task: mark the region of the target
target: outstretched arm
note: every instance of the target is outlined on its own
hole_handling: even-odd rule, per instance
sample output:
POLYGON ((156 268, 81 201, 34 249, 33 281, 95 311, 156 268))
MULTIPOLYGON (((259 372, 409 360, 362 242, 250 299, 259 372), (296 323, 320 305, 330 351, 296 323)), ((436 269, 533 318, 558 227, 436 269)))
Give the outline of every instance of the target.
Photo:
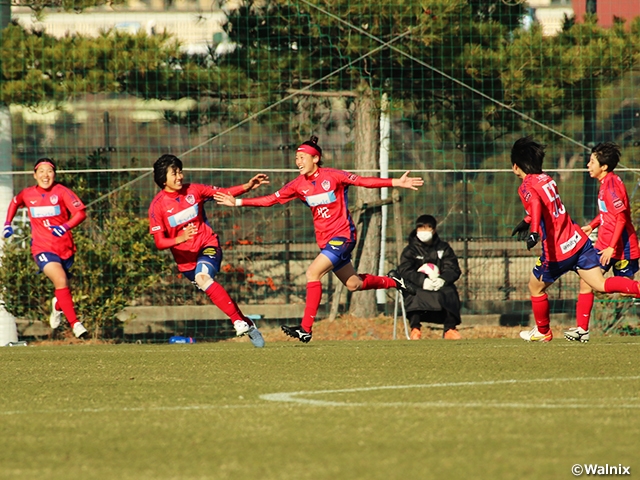
MULTIPOLYGON (((233 207, 243 206, 264 207, 272 206, 279 202, 279 198, 275 194, 259 197, 244 199, 237 199, 232 195, 221 192, 217 192, 214 196, 214 198, 218 204, 233 207)), ((284 199, 287 201, 290 199, 284 199)))
POLYGON ((354 185, 369 188, 375 188, 396 187, 417 190, 417 187, 422 186, 424 182, 422 178, 418 177, 409 177, 409 170, 399 178, 360 177, 359 176, 351 175, 348 179, 346 183, 351 183, 354 185))

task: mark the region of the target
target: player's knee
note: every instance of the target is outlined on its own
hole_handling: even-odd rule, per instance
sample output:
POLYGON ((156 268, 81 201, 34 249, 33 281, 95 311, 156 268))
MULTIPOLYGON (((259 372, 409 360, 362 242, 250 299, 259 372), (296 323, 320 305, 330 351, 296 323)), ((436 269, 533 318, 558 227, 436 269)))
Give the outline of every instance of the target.
POLYGON ((213 283, 213 278, 212 280, 211 276, 206 273, 199 273, 195 275, 195 281, 197 285, 202 291, 206 291, 213 283))
POLYGON ((363 283, 360 277, 356 275, 357 276, 352 276, 347 282, 345 285, 347 289, 351 292, 355 292, 361 289, 363 283))

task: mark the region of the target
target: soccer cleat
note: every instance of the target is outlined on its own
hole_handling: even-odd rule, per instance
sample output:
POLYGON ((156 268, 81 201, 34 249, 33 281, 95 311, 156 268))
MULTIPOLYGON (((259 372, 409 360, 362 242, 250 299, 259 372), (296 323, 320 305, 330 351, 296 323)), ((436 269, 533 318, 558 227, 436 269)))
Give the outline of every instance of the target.
POLYGON ((53 330, 59 327, 63 313, 62 311, 56 310, 57 300, 56 296, 52 300, 52 309, 49 320, 50 326, 53 330))
POLYGON ((78 321, 74 324, 72 328, 74 335, 78 338, 85 338, 88 334, 87 330, 86 329, 82 324, 82 323, 78 321))
POLYGON ((454 328, 455 329, 450 329, 444 332, 443 338, 449 340, 459 340, 462 338, 461 335, 458 330, 454 328))
POLYGON ((265 344, 264 338, 260 332, 255 325, 251 325, 248 331, 247 335, 254 347, 259 348, 263 348, 265 344))
POLYGON ((537 326, 534 326, 531 330, 525 331, 520 332, 520 336, 523 340, 531 342, 548 342, 552 340, 553 336, 551 329, 549 329, 548 333, 544 334, 540 333, 537 326))
POLYGON ((564 331, 564 336, 567 340, 572 341, 578 341, 584 343, 589 342, 590 336, 589 331, 585 330, 581 327, 574 327, 569 329, 569 331, 564 331))
POLYGON ((418 328, 412 328, 410 334, 410 340, 420 340, 422 336, 421 334, 421 330, 418 328))
POLYGON ((393 270, 388 272, 387 276, 393 280, 394 280, 396 284, 396 288, 404 294, 409 295, 415 295, 416 291, 412 284, 404 279, 399 275, 397 271, 393 270))
POLYGON ((297 339, 304 343, 308 343, 312 338, 312 332, 307 332, 303 329, 301 325, 295 326, 286 326, 284 325, 280 327, 284 333, 289 336, 297 339))
POLYGON ((249 324, 246 321, 242 320, 237 320, 232 323, 236 332, 236 336, 242 336, 249 332, 250 328, 249 324))

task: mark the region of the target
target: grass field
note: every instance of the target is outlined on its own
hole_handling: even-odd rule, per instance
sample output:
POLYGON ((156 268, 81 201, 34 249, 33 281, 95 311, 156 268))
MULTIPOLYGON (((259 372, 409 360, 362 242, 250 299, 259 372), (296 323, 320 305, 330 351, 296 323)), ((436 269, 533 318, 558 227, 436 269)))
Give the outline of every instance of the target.
POLYGON ((557 339, 549 344, 528 344, 516 339, 483 339, 458 341, 314 341, 306 345, 290 342, 270 342, 265 349, 254 349, 247 341, 188 345, 85 345, 0 348, 0 478, 47 479, 570 479, 573 464, 630 465, 632 474, 640 474, 640 339, 632 337, 597 338, 584 346, 557 339))

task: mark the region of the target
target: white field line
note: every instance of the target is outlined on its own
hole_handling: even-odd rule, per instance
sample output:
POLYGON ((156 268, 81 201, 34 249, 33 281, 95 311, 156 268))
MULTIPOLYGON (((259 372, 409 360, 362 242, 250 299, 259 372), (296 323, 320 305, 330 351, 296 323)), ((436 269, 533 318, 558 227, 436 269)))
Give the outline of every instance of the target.
POLYGON ((371 407, 375 406, 390 407, 445 407, 468 408, 536 408, 559 409, 594 408, 619 409, 640 409, 640 398, 637 399, 638 403, 619 404, 611 403, 611 399, 602 397, 603 404, 588 404, 581 401, 566 404, 567 400, 558 400, 558 403, 546 402, 541 403, 501 402, 445 402, 441 401, 431 402, 345 402, 318 400, 299 397, 303 396, 366 392, 386 390, 396 390, 436 388, 472 387, 515 384, 549 383, 562 382, 625 381, 640 380, 640 376, 630 376, 626 377, 616 376, 614 377, 593 377, 549 378, 521 380, 517 379, 474 382, 456 382, 409 385, 398 385, 329 390, 286 392, 259 395, 261 399, 276 402, 294 403, 317 406, 344 407, 371 407))
POLYGON ((448 402, 444 401, 424 402, 339 402, 297 398, 303 395, 315 395, 341 393, 353 393, 386 390, 400 390, 424 388, 445 388, 542 383, 598 381, 627 381, 640 380, 640 376, 616 376, 612 377, 592 377, 552 378, 521 380, 517 379, 476 382, 458 382, 406 385, 398 385, 328 390, 290 392, 263 394, 259 398, 273 403, 242 403, 231 405, 204 404, 199 405, 155 406, 125 407, 86 408, 18 410, 0 411, 0 416, 44 414, 85 413, 121 412, 125 413, 148 412, 224 410, 273 407, 280 407, 279 403, 291 403, 325 407, 367 407, 438 408, 444 407, 467 408, 505 408, 524 409, 528 408, 559 409, 640 409, 640 398, 600 398, 602 404, 585 403, 582 399, 558 399, 557 403, 491 402, 448 402), (632 403, 618 403, 618 401, 630 402, 632 403))

